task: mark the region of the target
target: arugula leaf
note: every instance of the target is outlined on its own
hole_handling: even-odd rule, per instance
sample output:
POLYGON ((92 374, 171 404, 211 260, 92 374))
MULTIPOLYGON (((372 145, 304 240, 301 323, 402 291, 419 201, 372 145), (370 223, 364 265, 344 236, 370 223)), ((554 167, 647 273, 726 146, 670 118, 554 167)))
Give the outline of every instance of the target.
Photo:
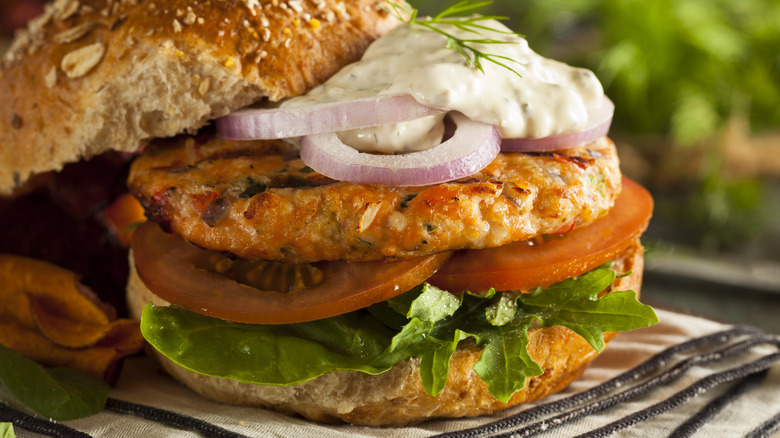
POLYGON ((61 421, 86 417, 100 412, 105 406, 110 386, 102 380, 81 371, 69 368, 56 368, 46 369, 35 362, 8 348, 0 345, 0 383, 20 402, 40 415, 61 421))
POLYGON ((519 317, 515 324, 507 324, 497 327, 493 327, 481 333, 479 337, 481 342, 477 343, 483 348, 482 354, 475 365, 474 370, 481 379, 486 382, 492 395, 502 402, 507 402, 513 394, 524 387, 527 378, 543 374, 543 370, 531 357, 526 350, 529 342, 527 331, 534 319, 532 316, 519 317))
POLYGON ((449 371, 449 361, 457 348, 458 343, 468 336, 459 329, 434 335, 438 323, 452 316, 461 307, 459 298, 434 286, 425 283, 419 288, 387 301, 388 307, 408 316, 408 322, 392 340, 390 347, 376 361, 381 364, 392 365, 409 357, 420 357, 420 377, 428 394, 438 395, 445 387, 449 371))
POLYGON ((507 295, 502 295, 497 303, 492 304, 486 308, 486 318, 489 323, 494 326, 502 326, 514 320, 517 313, 517 308, 516 301, 507 295))
POLYGON ((640 304, 634 291, 619 291, 613 292, 599 299, 598 294, 611 284, 617 274, 610 269, 597 269, 577 278, 572 278, 549 287, 540 293, 518 297, 518 306, 528 313, 536 316, 544 326, 560 325, 569 328, 581 336, 598 352, 604 349, 603 335, 605 331, 620 332, 649 326, 659 322, 651 306, 640 304))
POLYGON ((16 438, 16 436, 14 432, 13 424, 9 422, 0 422, 0 438, 16 438))
POLYGON ((461 304, 460 300, 456 296, 429 284, 425 283, 422 288, 422 292, 411 304, 407 317, 412 318, 417 318, 435 323, 453 315, 459 308, 461 304))
MULTIPOLYGON (((511 308, 504 296, 495 297, 495 290, 482 295, 467 293, 459 297, 425 283, 419 294, 410 303, 411 293, 404 294, 397 299, 389 300, 388 306, 406 314, 411 320, 393 339, 392 346, 381 360, 395 363, 408 357, 420 357, 420 375, 424 387, 429 394, 437 395, 444 389, 448 376, 449 362, 460 341, 472 336, 483 350, 474 370, 488 385, 490 391, 498 400, 506 401, 515 392, 524 386, 527 377, 538 375, 543 372, 527 353, 527 327, 533 320, 518 324, 508 324, 508 319, 502 328, 487 320, 492 307, 511 308)), ((502 317, 506 319, 506 312, 501 310, 502 317)))

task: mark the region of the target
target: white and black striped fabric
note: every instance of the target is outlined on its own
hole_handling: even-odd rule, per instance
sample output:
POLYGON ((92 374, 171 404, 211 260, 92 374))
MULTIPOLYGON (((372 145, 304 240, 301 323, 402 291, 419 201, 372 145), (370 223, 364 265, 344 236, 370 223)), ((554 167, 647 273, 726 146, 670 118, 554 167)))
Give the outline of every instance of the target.
POLYGON ((263 410, 227 406, 201 399, 163 375, 150 361, 138 358, 129 363, 104 412, 90 418, 57 424, 21 412, 0 403, 0 421, 14 423, 17 436, 88 437, 180 436, 187 437, 419 437, 461 438, 506 437, 768 437, 780 431, 780 336, 767 334, 755 328, 728 326, 699 318, 660 310, 661 323, 657 326, 618 336, 583 376, 566 390, 534 404, 511 409, 493 417, 474 419, 433 421, 406 428, 371 428, 321 425, 263 410))

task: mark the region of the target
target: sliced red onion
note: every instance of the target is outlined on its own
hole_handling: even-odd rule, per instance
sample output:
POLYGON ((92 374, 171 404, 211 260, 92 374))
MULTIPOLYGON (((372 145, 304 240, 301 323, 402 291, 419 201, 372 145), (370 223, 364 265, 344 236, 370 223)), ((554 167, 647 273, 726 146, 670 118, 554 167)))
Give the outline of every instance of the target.
POLYGON ((473 121, 460 113, 454 112, 450 114, 457 128, 451 138, 427 150, 400 155, 379 155, 360 152, 342 142, 335 133, 318 134, 303 137, 301 144, 301 157, 306 164, 316 171, 333 179, 357 183, 378 184, 393 186, 415 186, 441 183, 474 174, 489 164, 499 154, 501 138, 497 128, 492 125, 473 121))
POLYGON ((588 122, 584 129, 575 132, 533 139, 531 138, 506 138, 502 140, 501 148, 502 152, 542 152, 569 148, 594 141, 606 136, 609 131, 614 111, 614 105, 612 101, 605 96, 600 106, 588 109, 588 122))
POLYGON ((348 101, 308 105, 304 107, 264 109, 252 108, 241 109, 216 120, 217 133, 222 137, 239 140, 288 138, 321 133, 348 130, 401 122, 442 113, 446 111, 421 105, 409 94, 395 94, 393 95, 381 95, 348 101))

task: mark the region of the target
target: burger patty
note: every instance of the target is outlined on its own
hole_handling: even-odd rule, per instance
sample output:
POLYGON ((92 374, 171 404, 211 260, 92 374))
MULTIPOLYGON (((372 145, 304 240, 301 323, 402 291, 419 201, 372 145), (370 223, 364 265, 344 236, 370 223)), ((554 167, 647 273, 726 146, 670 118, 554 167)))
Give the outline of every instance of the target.
POLYGON ((342 259, 355 261, 403 258, 460 249, 497 246, 546 234, 561 233, 590 223, 607 213, 621 189, 621 177, 616 150, 612 141, 605 138, 583 146, 549 153, 502 153, 482 171, 465 178, 441 184, 419 187, 393 187, 335 181, 320 174, 305 165, 293 147, 279 141, 234 141, 216 138, 181 137, 163 144, 151 144, 131 167, 128 185, 146 208, 148 216, 169 231, 177 232, 196 245, 249 259, 264 259, 295 263, 342 259))

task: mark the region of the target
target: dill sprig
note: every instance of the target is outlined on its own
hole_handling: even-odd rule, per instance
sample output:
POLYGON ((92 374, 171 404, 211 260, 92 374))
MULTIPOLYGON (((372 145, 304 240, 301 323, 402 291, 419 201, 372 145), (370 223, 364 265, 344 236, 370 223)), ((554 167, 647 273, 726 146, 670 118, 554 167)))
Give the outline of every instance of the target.
POLYGON ((464 18, 462 14, 472 13, 478 9, 491 5, 493 1, 480 1, 462 0, 446 9, 433 17, 422 19, 418 18, 418 10, 407 5, 388 1, 393 10, 394 15, 407 24, 421 26, 446 37, 447 39, 445 47, 456 50, 466 59, 467 65, 475 67, 484 74, 483 61, 488 61, 505 68, 520 77, 518 72, 507 63, 518 63, 515 59, 502 55, 487 53, 475 47, 474 44, 516 44, 513 42, 503 41, 484 37, 484 31, 493 32, 524 37, 519 33, 494 29, 481 23, 488 20, 505 20, 509 17, 492 15, 474 15, 464 18), (477 35, 482 38, 465 39, 460 38, 446 31, 446 26, 452 26, 463 31, 477 35))

